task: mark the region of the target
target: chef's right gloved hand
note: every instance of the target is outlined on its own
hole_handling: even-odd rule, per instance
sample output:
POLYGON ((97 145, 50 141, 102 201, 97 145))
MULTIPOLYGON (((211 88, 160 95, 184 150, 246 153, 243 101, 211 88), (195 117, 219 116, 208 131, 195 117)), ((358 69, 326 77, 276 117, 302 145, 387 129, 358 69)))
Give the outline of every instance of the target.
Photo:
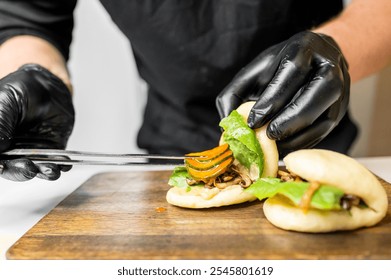
POLYGON ((325 138, 339 123, 345 115, 348 107, 350 91, 350 78, 346 61, 336 42, 329 36, 308 31, 304 31, 297 34, 285 41, 269 48, 262 52, 236 75, 232 81, 220 94, 217 98, 217 107, 221 117, 225 117, 242 103, 249 101, 256 101, 250 112, 247 122, 251 128, 258 128, 267 124, 267 134, 270 139, 276 140, 281 157, 297 149, 313 147, 325 138))
MULTIPOLYGON (((27 64, 0 80, 0 153, 10 149, 17 148, 64 149, 74 126, 74 109, 70 91, 61 80, 46 69, 36 64, 27 64)), ((27 159, 13 159, 0 155, 0 177, 15 181, 25 181, 36 177, 48 180, 55 180, 59 178, 62 171, 66 171, 71 168, 51 163, 34 163, 27 159)))

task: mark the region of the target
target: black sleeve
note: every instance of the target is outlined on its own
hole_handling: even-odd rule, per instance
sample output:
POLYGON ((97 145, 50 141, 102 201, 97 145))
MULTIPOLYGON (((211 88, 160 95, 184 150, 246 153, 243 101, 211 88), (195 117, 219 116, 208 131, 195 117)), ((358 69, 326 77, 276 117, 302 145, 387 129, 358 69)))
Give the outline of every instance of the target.
POLYGON ((48 41, 58 48, 67 61, 69 57, 69 47, 72 39, 73 19, 73 12, 77 0, 9 0, 0 0, 0 45, 9 38, 18 35, 33 35, 38 36, 48 41))

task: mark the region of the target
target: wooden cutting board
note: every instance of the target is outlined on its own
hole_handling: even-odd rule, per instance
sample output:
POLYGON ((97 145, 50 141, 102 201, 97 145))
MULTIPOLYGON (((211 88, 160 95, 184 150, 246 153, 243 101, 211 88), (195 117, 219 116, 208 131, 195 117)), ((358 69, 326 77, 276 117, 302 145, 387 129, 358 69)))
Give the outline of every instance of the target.
MULTIPOLYGON (((262 203, 258 201, 234 206, 202 210, 184 209, 169 205, 164 198, 168 188, 167 181, 171 171, 146 172, 102 173, 92 177, 50 212, 9 249, 7 255, 7 259, 391 259, 391 206, 385 219, 377 226, 354 231, 322 234, 309 234, 285 231, 272 226, 266 219, 262 211, 262 203)), ((391 201, 391 184, 381 180, 391 201)))

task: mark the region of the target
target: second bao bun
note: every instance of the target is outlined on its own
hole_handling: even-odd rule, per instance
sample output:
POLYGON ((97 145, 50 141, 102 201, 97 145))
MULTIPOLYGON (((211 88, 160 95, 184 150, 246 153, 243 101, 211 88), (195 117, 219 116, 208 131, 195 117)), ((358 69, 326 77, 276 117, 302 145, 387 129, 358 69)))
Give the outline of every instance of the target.
POLYGON ((386 215, 388 207, 388 203, 387 194, 377 178, 367 169, 355 160, 345 155, 333 151, 316 149, 306 149, 293 152, 284 158, 284 162, 288 170, 293 173, 308 181, 314 181, 322 184, 334 186, 340 189, 346 194, 354 195, 362 199, 368 207, 367 208, 353 207, 348 211, 344 210, 324 210, 310 209, 306 212, 292 204, 289 200, 277 195, 266 200, 263 207, 266 218, 274 225, 283 229, 305 232, 326 232, 344 230, 351 230, 363 227, 369 227, 374 225, 381 221, 386 215))

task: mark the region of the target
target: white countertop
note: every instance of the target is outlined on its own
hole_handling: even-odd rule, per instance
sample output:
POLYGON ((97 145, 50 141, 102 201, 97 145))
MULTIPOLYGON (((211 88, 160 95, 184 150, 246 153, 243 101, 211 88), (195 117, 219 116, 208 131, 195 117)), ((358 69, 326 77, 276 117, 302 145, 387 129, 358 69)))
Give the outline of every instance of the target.
MULTIPOLYGON (((97 173, 109 171, 117 171, 121 172, 139 170, 156 170, 171 169, 174 167, 158 166, 116 167, 96 167, 74 166, 71 171, 62 174, 61 178, 55 181, 48 181, 36 179, 21 183, 8 181, 0 178, 0 260, 5 258, 5 254, 9 247, 19 239, 28 230, 32 227, 43 217, 60 202, 90 177, 97 173)), ((385 180, 391 183, 391 157, 374 157, 372 158, 358 158, 359 161, 374 173, 385 180)))

